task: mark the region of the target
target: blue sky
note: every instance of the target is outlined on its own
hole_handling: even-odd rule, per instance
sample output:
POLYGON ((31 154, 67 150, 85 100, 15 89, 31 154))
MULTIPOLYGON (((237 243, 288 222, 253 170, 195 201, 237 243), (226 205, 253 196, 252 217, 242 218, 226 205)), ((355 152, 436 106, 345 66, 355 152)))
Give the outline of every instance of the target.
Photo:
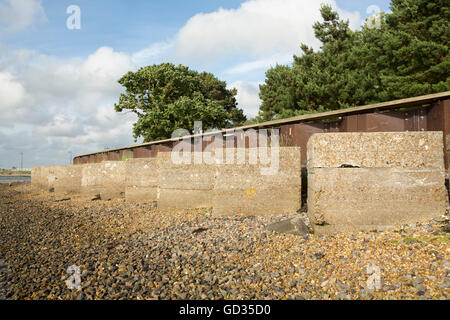
MULTIPOLYGON (((161 1, 135 0, 131 2, 127 0, 45 0, 41 2, 46 14, 47 22, 36 25, 20 34, 6 34, 3 40, 13 48, 18 49, 24 48, 37 49, 46 54, 64 56, 86 56, 94 51, 100 46, 110 46, 119 51, 133 52, 146 47, 150 43, 162 41, 172 38, 188 19, 196 14, 212 12, 221 7, 227 9, 237 9, 243 1, 235 0, 195 0, 191 1, 169 0, 161 1), (79 5, 82 15, 82 28, 75 32, 66 28, 66 20, 68 16, 65 9, 71 5, 79 5)), ((348 11, 359 11, 363 18, 367 17, 366 10, 371 5, 376 5, 386 12, 389 8, 389 1, 359 0, 339 0, 335 2, 341 8, 348 11)))
POLYGON ((127 71, 151 64, 163 62, 182 63, 196 70, 212 72, 230 86, 238 89, 238 102, 248 116, 255 116, 259 107, 258 85, 264 81, 264 73, 271 65, 291 63, 293 54, 297 54, 301 42, 319 49, 320 45, 314 38, 311 25, 319 18, 318 8, 322 2, 330 3, 345 18, 349 18, 352 29, 358 28, 370 14, 367 8, 378 8, 382 11, 388 11, 390 2, 386 0, 251 0, 247 1, 227 0, 158 1, 54 0, 0 0, 0 130, 0 168, 16 166, 20 163, 20 152, 24 152, 25 166, 69 163, 69 153, 77 154, 95 151, 107 147, 117 147, 134 143, 131 126, 136 118, 131 114, 116 114, 112 108, 122 89, 117 83, 118 78, 127 71), (81 30, 70 30, 65 26, 69 15, 65 10, 71 5, 77 5, 81 11, 81 30))

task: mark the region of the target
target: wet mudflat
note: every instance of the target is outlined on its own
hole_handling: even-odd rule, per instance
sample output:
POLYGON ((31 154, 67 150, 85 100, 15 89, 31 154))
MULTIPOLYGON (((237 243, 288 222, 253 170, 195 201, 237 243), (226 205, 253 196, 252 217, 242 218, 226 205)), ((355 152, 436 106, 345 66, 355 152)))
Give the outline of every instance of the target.
POLYGON ((0 189, 0 298, 5 299, 450 299, 450 244, 447 217, 409 226, 402 226, 390 232, 368 232, 327 236, 279 234, 265 229, 268 224, 281 220, 288 216, 213 218, 206 209, 174 212, 161 212, 151 204, 139 204, 127 203, 122 200, 104 201, 59 198, 53 194, 34 189, 29 185, 11 186, 3 185, 0 189), (80 288, 69 289, 66 282, 76 284, 72 274, 66 272, 70 265, 80 269, 80 288))

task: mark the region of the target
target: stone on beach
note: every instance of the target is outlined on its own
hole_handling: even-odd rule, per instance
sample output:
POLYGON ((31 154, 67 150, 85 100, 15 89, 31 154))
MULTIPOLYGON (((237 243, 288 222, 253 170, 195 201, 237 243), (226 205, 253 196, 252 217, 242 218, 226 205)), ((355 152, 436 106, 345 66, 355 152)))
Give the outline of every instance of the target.
POLYGON ((448 299, 450 295, 449 248, 448 235, 434 234, 440 230, 440 224, 418 223, 413 226, 399 227, 390 232, 360 232, 321 236, 313 235, 299 236, 268 231, 265 226, 282 221, 290 221, 300 215, 296 213, 270 216, 247 216, 216 217, 206 210, 178 210, 161 212, 150 203, 128 204, 122 199, 90 201, 73 197, 69 201, 55 202, 51 194, 39 191, 29 185, 0 189, 0 298, 13 299, 386 299, 448 299), (367 266, 379 266, 383 287, 379 290, 367 290, 367 282, 370 275, 366 274, 367 266), (71 290, 65 284, 73 274, 67 272, 69 266, 78 266, 80 270, 80 288, 71 290), (433 233, 425 229, 428 224, 433 233))

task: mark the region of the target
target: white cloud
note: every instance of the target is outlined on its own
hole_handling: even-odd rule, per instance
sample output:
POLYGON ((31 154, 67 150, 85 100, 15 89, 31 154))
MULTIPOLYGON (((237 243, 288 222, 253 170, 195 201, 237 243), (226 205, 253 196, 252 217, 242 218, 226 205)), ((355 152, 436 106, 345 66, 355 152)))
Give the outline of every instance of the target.
POLYGON ((21 83, 14 80, 12 75, 8 72, 0 72, 0 111, 3 112, 14 109, 20 105, 23 101, 25 96, 25 91, 21 83))
POLYGON ((116 52, 111 47, 100 47, 94 54, 90 55, 82 65, 80 71, 80 78, 83 82, 83 83, 88 85, 89 89, 98 90, 107 90, 110 88, 113 90, 118 88, 117 80, 127 71, 131 69, 132 65, 130 57, 124 53, 116 52))
MULTIPOLYGON (((201 13, 192 17, 179 32, 177 40, 177 51, 180 56, 193 60, 210 60, 232 55, 244 55, 258 58, 287 53, 292 55, 298 51, 299 46, 302 42, 317 48, 320 43, 315 39, 312 27, 313 23, 321 19, 319 10, 321 3, 327 3, 338 9, 334 0, 250 0, 245 2, 237 9, 220 9, 211 13, 201 13)), ((360 24, 360 14, 356 12, 352 13, 337 9, 342 18, 349 18, 352 28, 357 28, 360 24)))
POLYGON ((248 118, 254 117, 258 114, 259 108, 261 101, 259 97, 259 84, 261 83, 253 82, 241 81, 237 81, 228 85, 228 88, 236 88, 238 91, 236 98, 238 102, 238 106, 243 109, 248 118))
POLYGON ((40 135, 44 136, 67 137, 75 137, 82 133, 83 128, 76 123, 74 118, 71 119, 61 114, 56 114, 52 121, 52 122, 44 126, 40 125, 36 126, 34 133, 40 135))
POLYGON ((260 59, 248 62, 238 64, 229 68, 224 71, 224 74, 233 75, 237 75, 255 71, 260 70, 266 70, 272 66, 274 66, 277 64, 287 64, 292 62, 293 58, 293 54, 285 54, 281 55, 279 54, 268 58, 260 59))
POLYGON ((0 106, 2 121, 0 125, 0 135, 7 136, 6 141, 2 141, 2 151, 17 152, 17 142, 21 141, 20 148, 33 156, 34 165, 53 163, 58 160, 67 161, 69 150, 76 154, 84 153, 102 149, 106 146, 119 146, 133 143, 132 132, 132 124, 136 119, 135 114, 119 114, 114 111, 114 104, 123 88, 116 81, 128 71, 134 68, 130 56, 107 47, 101 47, 85 59, 63 59, 23 50, 12 52, 0 61, 0 106))
POLYGON ((47 20, 45 12, 43 8, 40 0, 2 0, 0 3, 0 28, 12 32, 21 31, 25 29, 34 23, 40 21, 45 21, 47 20))
POLYGON ((144 66, 149 65, 156 64, 161 62, 164 57, 166 60, 168 55, 172 55, 170 51, 174 48, 174 43, 171 39, 170 41, 160 42, 154 43, 147 47, 131 55, 131 59, 134 65, 139 66, 144 66))
MULTIPOLYGON (((0 64, 0 71, 7 72, 14 75, 29 95, 28 109, 33 110, 37 104, 45 107, 43 111, 51 114, 65 110, 80 112, 86 112, 94 106, 105 102, 105 98, 110 100, 121 92, 121 86, 116 81, 125 73, 133 68, 130 58, 125 53, 116 52, 108 47, 102 47, 85 59, 63 59, 39 54, 32 51, 25 51, 13 52, 10 57, 0 64)), ((17 121, 26 120, 18 118, 17 121)))

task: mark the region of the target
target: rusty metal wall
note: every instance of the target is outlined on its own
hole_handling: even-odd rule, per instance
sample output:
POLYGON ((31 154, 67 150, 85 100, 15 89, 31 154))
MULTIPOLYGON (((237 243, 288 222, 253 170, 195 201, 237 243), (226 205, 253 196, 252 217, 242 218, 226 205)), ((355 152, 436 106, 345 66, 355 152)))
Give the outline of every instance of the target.
MULTIPOLYGON (((338 132, 387 132, 410 131, 442 131, 444 134, 444 147, 445 165, 448 166, 445 136, 450 134, 450 100, 447 99, 436 102, 429 106, 399 110, 392 110, 380 112, 377 111, 346 115, 341 116, 334 120, 327 122, 323 121, 301 122, 297 123, 280 125, 280 146, 300 146, 302 151, 302 163, 305 164, 307 159, 306 150, 307 143, 311 135, 315 133, 338 132)), ((180 141, 175 141, 145 146, 132 147, 125 149, 112 151, 84 156, 75 157, 73 163, 79 164, 100 162, 106 158, 107 160, 116 161, 131 157, 140 158, 155 157, 158 152, 170 152, 180 141)), ((234 147, 240 145, 249 148, 249 138, 241 130, 234 133, 234 147)), ((215 140, 213 136, 209 141, 203 141, 202 151, 215 140)), ((225 137, 223 143, 226 148, 225 137)), ((192 151, 194 147, 192 143, 192 151)))
MULTIPOLYGON (((445 100, 434 104, 427 108, 420 108, 404 111, 392 111, 380 113, 377 112, 344 116, 340 120, 326 123, 305 123, 282 125, 280 132, 282 143, 287 146, 297 146, 301 147, 302 153, 302 163, 305 163, 307 158, 306 150, 307 143, 312 134, 316 133, 339 132, 389 132, 412 131, 443 131, 444 135, 444 150, 446 149, 445 135, 450 134, 450 100, 445 100)), ((446 167, 448 164, 446 151, 444 151, 445 161, 446 167)))
POLYGON ((442 131, 444 134, 444 155, 446 168, 448 169, 448 156, 446 150, 447 150, 446 139, 445 140, 446 135, 450 134, 450 100, 442 100, 432 105, 432 107, 428 109, 427 116, 427 131, 442 131))
POLYGON ((152 153, 151 146, 149 147, 141 147, 133 149, 133 158, 147 158, 152 157, 152 153))

